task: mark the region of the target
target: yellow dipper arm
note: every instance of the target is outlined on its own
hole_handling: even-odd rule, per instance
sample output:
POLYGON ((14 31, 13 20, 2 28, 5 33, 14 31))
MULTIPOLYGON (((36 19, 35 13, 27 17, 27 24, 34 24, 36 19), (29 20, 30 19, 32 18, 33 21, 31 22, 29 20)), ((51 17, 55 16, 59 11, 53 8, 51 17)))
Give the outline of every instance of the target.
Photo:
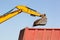
POLYGON ((16 6, 17 9, 21 9, 23 13, 24 12, 28 14, 30 14, 36 16, 41 16, 41 13, 37 12, 37 11, 30 8, 26 6, 20 5, 16 6))
POLYGON ((15 11, 10 13, 0 16, 0 23, 2 23, 7 20, 15 16, 21 12, 21 10, 17 10, 15 11))

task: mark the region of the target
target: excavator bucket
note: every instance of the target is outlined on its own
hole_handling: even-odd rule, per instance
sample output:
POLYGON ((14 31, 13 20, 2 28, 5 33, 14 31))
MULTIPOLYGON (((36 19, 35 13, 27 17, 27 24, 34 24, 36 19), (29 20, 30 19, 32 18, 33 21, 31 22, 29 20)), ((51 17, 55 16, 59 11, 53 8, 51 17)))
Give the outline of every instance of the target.
POLYGON ((37 20, 33 23, 33 26, 45 26, 47 22, 47 20, 46 16, 43 17, 37 20))

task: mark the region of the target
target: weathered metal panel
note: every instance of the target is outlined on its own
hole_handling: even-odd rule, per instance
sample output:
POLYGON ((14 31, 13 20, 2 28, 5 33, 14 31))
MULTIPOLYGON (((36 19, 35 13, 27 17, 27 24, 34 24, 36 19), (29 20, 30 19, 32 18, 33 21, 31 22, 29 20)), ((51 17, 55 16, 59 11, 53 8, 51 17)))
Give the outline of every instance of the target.
POLYGON ((56 30, 56 28, 52 29, 46 28, 48 29, 44 28, 42 29, 40 28, 26 28, 23 30, 21 30, 19 37, 19 39, 17 40, 60 40, 60 29, 57 28, 56 30))

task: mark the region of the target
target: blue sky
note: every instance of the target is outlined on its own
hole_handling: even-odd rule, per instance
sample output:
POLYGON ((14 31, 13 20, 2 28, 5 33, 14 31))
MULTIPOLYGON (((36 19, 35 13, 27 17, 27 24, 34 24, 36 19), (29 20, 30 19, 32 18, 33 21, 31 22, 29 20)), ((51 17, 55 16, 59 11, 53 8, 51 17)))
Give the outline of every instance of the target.
MULTIPOLYGON (((48 20, 47 25, 45 26, 37 26, 37 28, 60 28, 60 0, 3 0, 5 1, 1 0, 0 1, 0 15, 2 15, 7 12, 13 8, 18 5, 25 5, 31 8, 36 10, 41 13, 46 13, 48 20)), ((0 25, 0 40, 18 40, 19 32, 20 30, 26 27, 32 27, 33 22, 37 19, 40 19, 37 17, 33 17, 25 13, 22 13, 18 15, 5 22, 1 24, 0 25)))

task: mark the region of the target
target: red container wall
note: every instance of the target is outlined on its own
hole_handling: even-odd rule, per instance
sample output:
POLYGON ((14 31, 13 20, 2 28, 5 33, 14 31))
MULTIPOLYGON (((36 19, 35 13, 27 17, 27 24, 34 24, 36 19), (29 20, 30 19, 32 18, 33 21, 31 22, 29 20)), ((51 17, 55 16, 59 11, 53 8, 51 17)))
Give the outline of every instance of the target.
POLYGON ((19 37, 19 39, 17 40, 60 40, 60 29, 45 29, 33 28, 26 28, 22 30, 21 31, 19 37))

